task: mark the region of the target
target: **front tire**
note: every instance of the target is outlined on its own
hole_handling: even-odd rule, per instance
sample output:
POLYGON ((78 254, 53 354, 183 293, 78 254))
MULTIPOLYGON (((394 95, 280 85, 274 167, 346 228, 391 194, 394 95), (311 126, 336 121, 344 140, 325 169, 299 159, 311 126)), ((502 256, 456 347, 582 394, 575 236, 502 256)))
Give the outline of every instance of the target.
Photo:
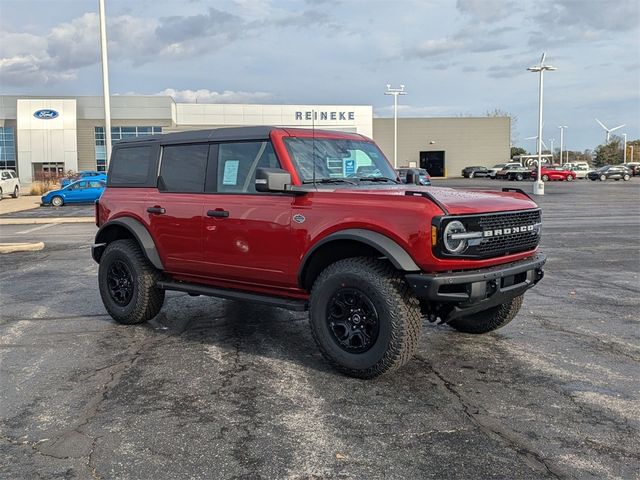
POLYGON ((20 195, 19 188, 20 187, 16 186, 12 195, 13 198, 18 198, 20 195))
POLYGON ((461 332, 473 334, 482 334, 490 332, 506 325, 516 316, 520 309, 523 301, 523 294, 505 303, 492 308, 451 321, 448 325, 461 332))
POLYGON ((61 207, 64 203, 64 201, 62 197, 58 196, 54 196, 51 200, 51 204, 56 207, 61 207))
POLYGON ((631 177, 627 174, 625 174, 623 178, 624 181, 628 181, 630 178, 631 177))
POLYGON ((399 272, 388 263, 368 257, 358 257, 341 260, 327 267, 316 280, 311 291, 310 304, 310 324, 312 333, 321 352, 330 364, 343 373, 354 377, 368 379, 397 370, 411 359, 418 345, 421 327, 421 320, 419 303, 399 272))
POLYGON ((602 175, 599 177, 600 181, 605 181, 607 179, 606 175, 602 175))
POLYGON ((567 175, 566 180, 569 182, 573 181, 574 179, 572 175, 567 175))
POLYGON ((114 241, 108 244, 100 260, 98 278, 100 292, 104 306, 110 315, 119 323, 129 325, 142 323, 151 319, 157 315, 161 309, 165 298, 165 291, 156 287, 156 283, 160 279, 161 273, 149 263, 135 240, 128 239, 114 241))
POLYGON ((523 174, 519 173, 516 176, 516 180, 518 181, 522 181, 524 178, 523 174))

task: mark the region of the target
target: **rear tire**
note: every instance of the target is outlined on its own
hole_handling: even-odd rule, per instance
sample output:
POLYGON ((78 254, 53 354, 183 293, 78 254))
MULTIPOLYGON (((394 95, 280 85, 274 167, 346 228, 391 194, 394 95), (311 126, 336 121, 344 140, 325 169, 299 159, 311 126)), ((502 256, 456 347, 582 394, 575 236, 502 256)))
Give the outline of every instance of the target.
POLYGON ((160 272, 151 265, 142 252, 137 242, 131 239, 115 240, 108 244, 100 260, 98 278, 100 292, 104 306, 110 315, 119 323, 129 325, 142 323, 151 319, 157 315, 161 309, 165 298, 165 291, 156 287, 157 282, 161 276, 160 272))
POLYGON ((448 325, 461 332, 475 334, 482 334, 490 332, 506 325, 516 316, 520 309, 523 301, 523 294, 505 303, 484 311, 479 312, 474 314, 451 321, 448 325))
POLYGON ((602 175, 599 177, 600 181, 606 181, 607 178, 606 175, 602 175))
POLYGON ((310 300, 310 323, 312 334, 322 354, 333 367, 347 375, 359 378, 369 379, 398 369, 411 359, 418 345, 421 327, 421 319, 419 303, 400 273, 388 263, 368 257, 357 257, 341 260, 327 267, 317 278, 312 288, 310 300))
POLYGON ((19 188, 20 187, 16 186, 12 195, 13 198, 18 198, 20 195, 19 188))
POLYGON ((547 176, 546 174, 542 176, 542 181, 545 182, 549 181, 549 179, 548 174, 547 176))
POLYGON ((625 174, 623 178, 624 181, 628 181, 630 178, 631 177, 627 174, 625 174))
POLYGON ((524 178, 524 177, 522 173, 518 173, 516 176, 516 180, 518 181, 522 181, 524 178))

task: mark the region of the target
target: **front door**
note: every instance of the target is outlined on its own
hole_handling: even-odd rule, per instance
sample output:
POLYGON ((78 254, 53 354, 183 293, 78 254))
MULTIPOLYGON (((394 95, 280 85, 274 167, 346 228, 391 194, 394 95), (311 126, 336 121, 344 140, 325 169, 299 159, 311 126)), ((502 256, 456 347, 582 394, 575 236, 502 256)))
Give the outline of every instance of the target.
POLYGON ((446 176, 445 167, 445 151, 420 151, 420 167, 426 169, 430 176, 435 177, 442 177, 446 176))
POLYGON ((266 194, 255 192, 255 172, 258 167, 281 168, 270 141, 219 143, 217 164, 216 192, 204 196, 203 234, 204 252, 204 264, 208 274, 221 279, 269 287, 286 285, 291 282, 290 245, 292 196, 279 194, 266 194))

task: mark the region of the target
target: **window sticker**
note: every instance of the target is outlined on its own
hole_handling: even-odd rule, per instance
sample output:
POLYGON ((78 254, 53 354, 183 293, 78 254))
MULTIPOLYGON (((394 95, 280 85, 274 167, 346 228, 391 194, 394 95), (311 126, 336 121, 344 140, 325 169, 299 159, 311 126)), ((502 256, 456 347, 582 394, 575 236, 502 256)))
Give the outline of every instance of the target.
POLYGON ((239 160, 227 160, 225 162, 223 178, 223 184, 228 186, 233 185, 233 186, 237 185, 238 176, 239 160))

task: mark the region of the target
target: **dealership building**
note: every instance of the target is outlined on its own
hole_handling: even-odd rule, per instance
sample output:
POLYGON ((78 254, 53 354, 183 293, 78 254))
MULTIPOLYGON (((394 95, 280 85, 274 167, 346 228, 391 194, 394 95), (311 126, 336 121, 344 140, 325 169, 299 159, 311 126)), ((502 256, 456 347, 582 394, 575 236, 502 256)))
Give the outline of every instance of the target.
MULTIPOLYGON (((17 171, 22 183, 29 183, 43 175, 84 170, 105 170, 107 166, 105 151, 104 110, 102 96, 52 97, 0 95, 0 169, 8 168, 17 171)), ((374 118, 372 106, 348 105, 199 104, 195 103, 176 103, 170 96, 111 96, 111 138, 114 143, 123 139, 178 131, 236 126, 265 125, 326 129, 358 133, 374 139, 392 163, 394 154, 394 122, 392 118, 374 118)), ((491 165, 509 160, 510 123, 508 117, 463 117, 447 118, 398 118, 398 166, 426 167, 433 176, 459 176, 462 168, 468 165, 491 165)))

